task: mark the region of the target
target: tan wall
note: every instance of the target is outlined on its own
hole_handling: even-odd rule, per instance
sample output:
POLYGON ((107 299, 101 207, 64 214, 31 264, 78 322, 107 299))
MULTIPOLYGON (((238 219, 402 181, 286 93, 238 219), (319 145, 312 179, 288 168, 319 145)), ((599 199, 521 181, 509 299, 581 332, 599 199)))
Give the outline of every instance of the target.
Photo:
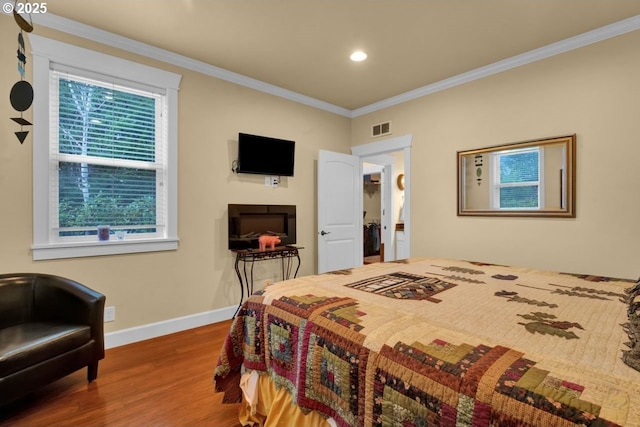
POLYGON ((638 117, 640 109, 640 30, 631 33, 402 104, 352 120, 352 145, 370 142, 370 125, 390 120, 394 123, 394 135, 413 134, 411 191, 412 255, 450 257, 565 271, 637 278, 640 274, 640 222, 638 218, 640 207, 638 168, 640 121, 638 117), (456 151, 572 133, 577 133, 577 217, 572 219, 481 218, 456 216, 456 151))
MULTIPOLYGON (((302 263, 300 274, 307 275, 316 271, 315 228, 316 217, 315 174, 319 148, 348 153, 350 133, 349 119, 196 73, 82 40, 41 27, 36 29, 37 34, 148 64, 182 74, 179 98, 179 251, 33 262, 30 250, 32 242, 32 139, 30 135, 21 147, 13 133, 20 128, 8 119, 16 114, 9 104, 8 95, 13 84, 19 79, 15 57, 18 29, 11 17, 0 14, 0 118, 0 193, 2 197, 0 209, 0 272, 44 272, 71 277, 107 295, 107 305, 116 305, 116 322, 105 324, 107 332, 203 312, 237 304, 240 293, 231 255, 227 248, 227 203, 269 203, 298 205, 298 244, 306 248, 301 252, 302 263), (262 176, 236 175, 231 172, 231 162, 236 157, 238 131, 296 140, 296 158, 295 177, 285 178, 278 189, 266 188, 262 176)), ((266 278, 278 279, 280 265, 272 261, 255 265, 260 286, 266 278)), ((27 66, 30 73, 31 62, 29 53, 27 66)))
POLYGON ((394 157, 394 173, 392 187, 392 191, 395 210, 392 214, 392 224, 403 222, 400 218, 400 210, 404 203, 404 190, 400 190, 398 187, 397 182, 398 177, 400 174, 404 174, 405 170, 404 165, 404 151, 399 151, 389 154, 394 157))

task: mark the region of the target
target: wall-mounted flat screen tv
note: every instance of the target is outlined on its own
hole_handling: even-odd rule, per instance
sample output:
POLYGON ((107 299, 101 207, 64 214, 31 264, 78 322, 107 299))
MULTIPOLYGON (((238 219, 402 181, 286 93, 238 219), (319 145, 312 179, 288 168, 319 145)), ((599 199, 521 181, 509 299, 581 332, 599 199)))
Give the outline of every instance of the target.
POLYGON ((243 173, 284 176, 294 176, 295 141, 279 139, 243 133, 239 133, 238 144, 238 162, 236 172, 243 173))

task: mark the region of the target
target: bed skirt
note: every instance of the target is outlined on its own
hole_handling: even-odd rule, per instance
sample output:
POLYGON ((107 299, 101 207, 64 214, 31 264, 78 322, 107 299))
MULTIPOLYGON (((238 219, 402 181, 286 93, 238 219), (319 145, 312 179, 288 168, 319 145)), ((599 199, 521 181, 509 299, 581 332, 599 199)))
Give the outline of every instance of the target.
POLYGON ((327 419, 316 412, 310 412, 306 414, 293 402, 290 393, 283 388, 277 388, 267 375, 260 375, 255 371, 243 374, 240 383, 244 398, 240 409, 239 420, 242 426, 261 427, 280 427, 285 426, 308 427, 337 427, 335 422, 332 418, 327 419))

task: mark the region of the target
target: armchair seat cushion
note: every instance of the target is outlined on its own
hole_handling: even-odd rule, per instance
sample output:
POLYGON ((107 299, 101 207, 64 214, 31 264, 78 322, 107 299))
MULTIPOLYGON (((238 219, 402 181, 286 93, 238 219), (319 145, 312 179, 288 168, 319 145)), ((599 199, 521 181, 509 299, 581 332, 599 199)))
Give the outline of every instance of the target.
POLYGON ((0 377, 4 377, 28 367, 53 358, 59 355, 75 349, 89 342, 91 338, 91 327, 86 325, 78 325, 61 323, 39 322, 28 322, 0 329, 0 377))

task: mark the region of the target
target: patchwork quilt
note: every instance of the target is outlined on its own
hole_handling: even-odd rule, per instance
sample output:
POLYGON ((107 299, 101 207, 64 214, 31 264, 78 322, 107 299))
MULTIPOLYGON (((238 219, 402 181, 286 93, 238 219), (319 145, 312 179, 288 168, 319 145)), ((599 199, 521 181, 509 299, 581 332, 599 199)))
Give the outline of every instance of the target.
POLYGON ((295 404, 304 411, 316 411, 343 426, 438 426, 517 427, 640 426, 640 373, 626 364, 622 357, 629 352, 628 291, 635 283, 629 280, 552 272, 443 259, 422 258, 397 262, 372 264, 354 269, 298 278, 270 285, 247 300, 234 321, 217 364, 214 378, 217 391, 225 391, 225 402, 240 401, 239 375, 252 370, 269 377, 276 385, 288 391, 295 404))

